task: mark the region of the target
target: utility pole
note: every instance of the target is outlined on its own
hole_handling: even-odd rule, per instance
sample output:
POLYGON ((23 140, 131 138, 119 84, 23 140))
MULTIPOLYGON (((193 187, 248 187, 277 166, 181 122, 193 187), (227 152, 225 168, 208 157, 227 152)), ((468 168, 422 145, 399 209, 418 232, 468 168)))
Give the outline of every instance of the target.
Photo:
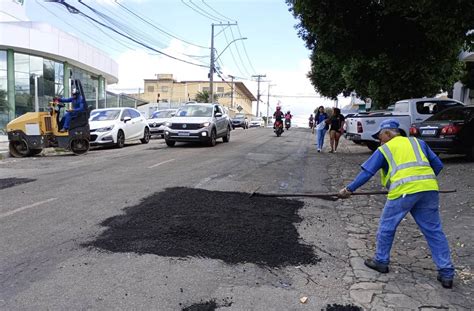
POLYGON ((227 75, 231 78, 231 108, 235 107, 234 106, 234 79, 235 77, 231 75, 227 75))
POLYGON ((251 76, 257 78, 258 83, 257 100, 256 116, 258 117, 259 115, 259 110, 260 94, 260 86, 261 78, 266 77, 266 75, 253 75, 251 76))
POLYGON ((275 84, 270 84, 268 85, 267 104, 267 108, 266 121, 266 125, 268 128, 269 114, 269 104, 270 92, 270 88, 273 86, 275 86, 275 84))
POLYGON ((215 60, 214 51, 214 26, 233 26, 238 24, 236 23, 228 23, 226 24, 211 24, 211 37, 210 66, 209 78, 210 84, 210 93, 209 91, 210 98, 209 102, 213 103, 213 94, 214 96, 213 85, 214 65, 215 60))

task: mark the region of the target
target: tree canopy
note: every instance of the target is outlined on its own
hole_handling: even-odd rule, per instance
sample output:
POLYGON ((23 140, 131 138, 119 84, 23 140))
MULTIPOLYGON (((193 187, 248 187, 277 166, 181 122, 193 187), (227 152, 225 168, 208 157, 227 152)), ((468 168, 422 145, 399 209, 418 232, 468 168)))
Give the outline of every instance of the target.
MULTIPOLYGON (((195 101, 201 103, 207 103, 211 102, 210 99, 210 94, 208 91, 204 90, 201 92, 197 92, 196 96, 195 97, 195 101)), ((213 94, 214 100, 216 103, 218 100, 218 96, 217 94, 213 94)))
POLYGON ((455 82, 460 79, 467 67, 459 58, 461 50, 474 50, 474 0, 455 0, 451 1, 427 0, 412 1, 402 0, 356 0, 352 1, 332 0, 286 0, 290 11, 299 21, 297 27, 299 36, 305 41, 307 48, 311 50, 311 69, 308 76, 316 90, 324 96, 335 99, 341 92, 347 94, 354 89, 362 98, 371 97, 376 107, 385 107, 399 99, 428 96, 433 96, 442 91, 450 90, 455 82))

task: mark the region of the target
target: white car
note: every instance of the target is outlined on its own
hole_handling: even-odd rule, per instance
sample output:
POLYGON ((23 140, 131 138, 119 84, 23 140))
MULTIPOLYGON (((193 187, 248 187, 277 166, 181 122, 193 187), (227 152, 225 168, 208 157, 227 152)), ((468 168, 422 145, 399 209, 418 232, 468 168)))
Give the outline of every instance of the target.
POLYGON ((90 130, 90 145, 116 145, 119 149, 123 147, 125 143, 135 140, 139 140, 145 144, 149 142, 150 138, 150 130, 147 121, 138 110, 131 108, 122 107, 124 108, 110 108, 96 109, 91 112, 89 120, 90 130))
POLYGON ((165 124, 171 117, 175 115, 176 111, 176 109, 167 109, 163 110, 159 110, 155 111, 147 121, 150 129, 150 134, 153 135, 161 135, 162 138, 164 138, 164 132, 165 124))
POLYGON ((250 127, 248 128, 257 127, 264 127, 265 125, 265 123, 263 119, 259 117, 253 117, 250 121, 248 126, 250 127))

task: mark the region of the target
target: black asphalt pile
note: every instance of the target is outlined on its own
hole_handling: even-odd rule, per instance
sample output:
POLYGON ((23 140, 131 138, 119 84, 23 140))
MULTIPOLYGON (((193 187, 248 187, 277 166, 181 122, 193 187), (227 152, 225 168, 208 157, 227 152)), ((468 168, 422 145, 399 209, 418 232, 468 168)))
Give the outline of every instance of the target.
POLYGON ((330 305, 327 305, 326 309, 322 309, 321 311, 362 311, 364 310, 360 307, 353 305, 345 305, 334 304, 330 305))
POLYGON ((37 179, 21 178, 2 178, 4 179, 0 179, 0 190, 11 187, 21 184, 35 181, 37 179))
POLYGON ((162 192, 156 193, 146 198, 136 206, 127 207, 124 215, 115 216, 104 221, 102 225, 108 227, 96 240, 85 245, 99 248, 113 252, 132 252, 140 254, 152 254, 173 257, 204 257, 221 260, 232 265, 246 262, 273 267, 308 264, 314 264, 319 261, 310 245, 302 244, 294 224, 299 223, 301 219, 296 212, 304 205, 300 201, 276 198, 249 198, 247 193, 210 191, 190 188, 169 188, 162 192))

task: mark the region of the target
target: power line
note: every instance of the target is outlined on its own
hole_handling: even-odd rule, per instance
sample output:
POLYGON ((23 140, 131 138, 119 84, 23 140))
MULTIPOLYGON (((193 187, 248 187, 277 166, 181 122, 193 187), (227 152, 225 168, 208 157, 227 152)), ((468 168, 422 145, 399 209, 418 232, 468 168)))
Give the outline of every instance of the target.
MULTIPOLYGON (((255 72, 256 72, 255 68, 254 68, 250 59, 247 52, 245 44, 242 42, 241 41, 242 47, 243 45, 244 51, 245 53, 250 66, 254 73, 255 72)), ((242 36, 239 25, 237 25, 238 33, 239 31, 239 36, 241 36, 242 38, 242 36)))
POLYGON ((203 0, 202 1, 202 3, 205 5, 217 14, 224 18, 225 20, 230 21, 236 22, 238 21, 229 18, 223 15, 217 11, 212 7, 209 5, 203 0))
MULTIPOLYGON (((198 6, 197 8, 199 9, 194 8, 188 4, 183 0, 181 0, 182 3, 194 11, 203 16, 207 18, 218 22, 222 22, 224 20, 216 18, 204 11, 202 13, 202 8, 201 10, 198 6)), ((190 3, 194 5, 194 3, 190 0, 190 3)))
MULTIPOLYGON (((238 46, 237 44, 236 50, 239 58, 244 69, 244 70, 248 76, 251 76, 251 74, 247 69, 247 68, 244 63, 241 56, 240 52, 238 48, 238 46)), ((235 40, 235 37, 233 33, 232 29, 230 29, 231 33, 233 39, 235 40)))
MULTIPOLYGON (((64 5, 70 13, 75 14, 79 14, 88 18, 100 25, 138 44, 144 47, 163 55, 176 60, 193 65, 201 67, 207 68, 208 66, 203 65, 184 60, 168 54, 158 50, 134 38, 120 32, 107 25, 88 15, 84 13, 78 9, 62 0, 56 0, 52 2, 64 5)), ((78 1, 82 3, 81 0, 78 1)))
POLYGON ((122 4, 115 0, 115 3, 119 6, 144 22, 148 24, 159 31, 171 37, 181 41, 190 45, 206 49, 210 48, 205 46, 195 44, 186 40, 180 38, 166 31, 159 27, 158 27, 147 20, 143 18, 134 12, 130 9, 126 7, 122 4))

